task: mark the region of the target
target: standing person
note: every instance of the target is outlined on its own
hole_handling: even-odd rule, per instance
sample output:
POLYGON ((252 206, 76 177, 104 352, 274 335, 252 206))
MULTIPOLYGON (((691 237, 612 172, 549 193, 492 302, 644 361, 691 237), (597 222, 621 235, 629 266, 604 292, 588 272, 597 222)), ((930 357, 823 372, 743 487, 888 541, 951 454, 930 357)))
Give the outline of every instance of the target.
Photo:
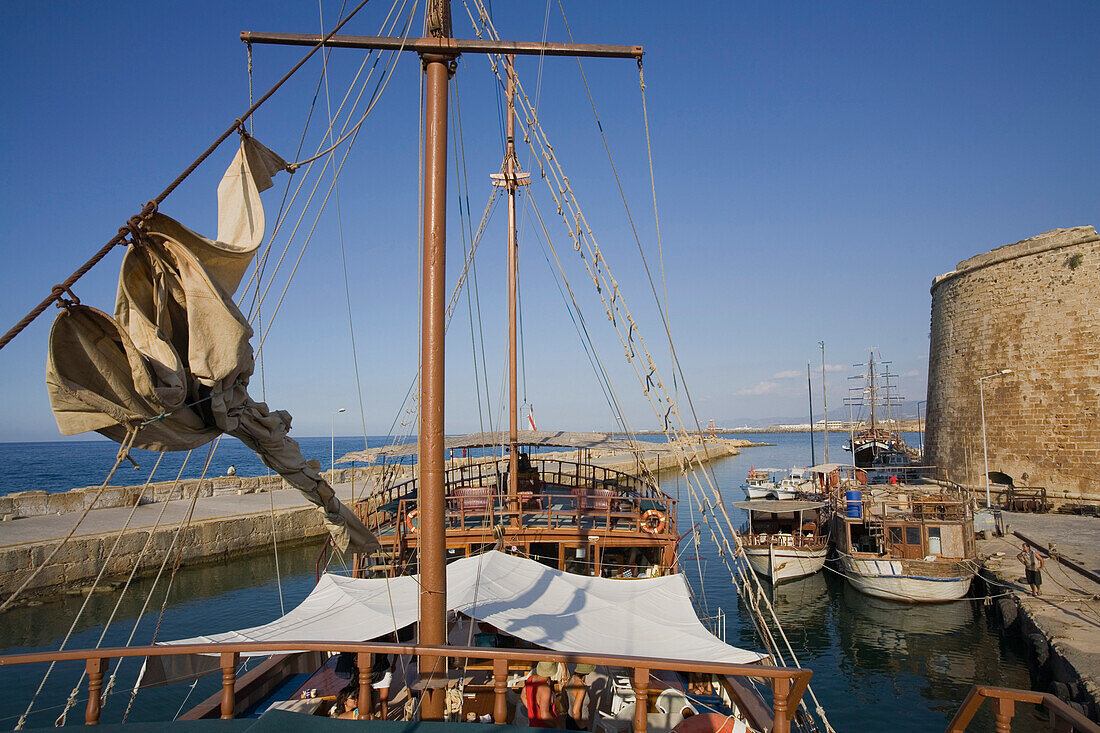
POLYGON ((590 664, 576 664, 572 675, 565 684, 564 689, 567 706, 567 710, 564 723, 567 730, 586 730, 588 689, 586 677, 594 671, 595 667, 590 664))
POLYGON ((1030 587, 1030 593, 1034 596, 1041 596, 1042 575, 1041 571, 1043 566, 1043 561, 1041 557, 1029 543, 1023 542, 1020 554, 1016 557, 1023 563, 1025 570, 1026 580, 1030 587))
POLYGON ((534 671, 528 676, 524 683, 524 702, 527 709, 529 723, 530 727, 553 728, 558 728, 556 704, 552 678, 557 671, 557 663, 545 661, 537 663, 534 671))
POLYGON ((372 692, 372 698, 376 693, 379 704, 380 718, 388 721, 388 702, 389 690, 392 680, 392 671, 389 655, 376 653, 373 656, 370 676, 372 692))

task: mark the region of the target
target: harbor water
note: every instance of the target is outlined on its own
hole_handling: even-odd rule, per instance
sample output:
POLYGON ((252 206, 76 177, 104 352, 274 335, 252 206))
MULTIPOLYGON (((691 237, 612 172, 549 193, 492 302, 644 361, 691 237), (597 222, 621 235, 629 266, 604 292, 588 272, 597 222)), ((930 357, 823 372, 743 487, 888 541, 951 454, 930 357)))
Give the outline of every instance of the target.
MULTIPOLYGON (((876 600, 857 593, 829 567, 823 573, 767 589, 801 664, 815 671, 811 686, 836 731, 942 731, 974 683, 1027 688, 1030 682, 1023 646, 1014 639, 1002 639, 984 613, 980 599, 919 606, 876 600)), ((169 586, 167 574, 156 584, 152 578, 137 581, 116 609, 117 593, 107 592, 92 595, 78 621, 73 621, 85 600, 83 596, 67 596, 37 606, 15 608, 0 616, 4 653, 97 646, 123 646, 133 634, 133 645, 186 637, 265 623, 298 604, 314 586, 317 547, 279 548, 279 574, 272 554, 243 558, 229 563, 181 569, 169 586)), ((681 566, 692 586, 701 617, 724 616, 725 640, 738 647, 764 648, 704 524, 697 549, 689 536, 682 542, 681 566)), ((27 727, 52 726, 81 675, 82 663, 57 664, 43 686, 44 665, 0 669, 0 729, 12 729, 32 698, 36 700, 27 727)), ((745 498, 739 487, 750 467, 789 468, 810 463, 808 434, 755 434, 742 437, 775 445, 745 449, 740 455, 710 464, 726 503, 745 498)), ((220 677, 216 674, 196 681, 140 691, 133 702, 129 720, 163 720, 220 690, 220 677)), ((126 712, 140 661, 126 660, 104 703, 103 722, 118 722, 126 712)), ((681 499, 680 528, 685 532, 701 518, 689 510, 684 481, 666 474, 662 488, 681 499)), ((1045 721, 1028 706, 1022 704, 1014 720, 1013 731, 1045 731, 1045 721)), ((68 723, 82 724, 86 685, 82 683, 68 723)), ((830 460, 845 461, 842 434, 830 440, 830 460)), ((969 730, 993 731, 992 717, 986 709, 969 730)), ((313 455, 329 454, 329 438, 315 440, 313 455)), ((336 452, 362 447, 362 437, 344 449, 337 438, 336 452)), ((745 515, 730 507, 735 524, 745 515)), ((817 462, 824 460, 819 435, 817 462)), ((104 473, 114 459, 110 449, 104 473)))

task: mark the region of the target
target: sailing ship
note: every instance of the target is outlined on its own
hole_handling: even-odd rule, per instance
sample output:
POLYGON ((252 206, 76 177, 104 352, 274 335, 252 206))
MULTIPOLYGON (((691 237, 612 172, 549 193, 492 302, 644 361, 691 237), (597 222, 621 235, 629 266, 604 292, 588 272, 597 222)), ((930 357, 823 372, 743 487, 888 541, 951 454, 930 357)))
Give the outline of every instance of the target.
POLYGON ((908 476, 906 469, 919 459, 919 452, 906 444, 900 433, 897 420, 893 418, 893 411, 902 401, 890 379, 895 376, 888 371, 888 362, 879 362, 877 371, 874 351, 871 350, 866 366, 866 373, 851 379, 862 381, 861 386, 854 388, 855 394, 847 400, 850 407, 869 407, 869 423, 863 429, 852 432, 844 448, 852 453, 854 466, 871 470, 871 482, 887 481, 892 476, 899 480, 905 480, 908 476))
POLYGON ((978 567, 972 499, 956 489, 910 485, 862 486, 843 481, 833 491, 833 501, 835 506, 833 535, 840 569, 852 586, 868 595, 902 602, 940 602, 960 599, 966 596, 978 567))
MULTIPOLYGON (((546 458, 532 452, 551 447, 579 450, 614 447, 608 436, 518 431, 516 196, 530 176, 520 171, 515 148, 516 54, 567 54, 640 60, 643 48, 453 39, 447 1, 433 0, 424 13, 429 38, 336 36, 344 21, 323 37, 244 33, 247 44, 289 43, 321 48, 342 46, 417 52, 424 65, 425 90, 421 340, 416 478, 377 490, 349 509, 289 436, 290 417, 250 398, 247 385, 254 365, 250 321, 233 299, 265 234, 261 194, 281 171, 297 169, 246 132, 243 122, 269 92, 218 141, 238 131, 241 145, 220 184, 218 239, 207 239, 158 211, 159 196, 110 245, 128 244, 114 317, 68 299, 53 328, 48 369, 51 404, 63 434, 98 430, 129 449, 178 450, 202 446, 226 432, 239 438, 319 507, 331 532, 325 548, 354 556, 350 577, 325 573, 304 603, 267 624, 146 647, 86 652, 89 696, 85 720, 98 723, 104 674, 110 657, 145 655, 141 685, 169 683, 220 669, 224 689, 180 717, 194 721, 260 711, 277 725, 295 725, 286 715, 323 713, 336 687, 354 687, 358 719, 373 717, 370 671, 379 655, 399 658, 392 709, 382 702, 381 717, 437 721, 452 720, 533 721, 532 697, 518 703, 507 694, 538 661, 586 665, 607 684, 590 724, 671 730, 693 713, 692 730, 790 730, 808 681, 810 672, 767 664, 767 655, 730 646, 706 629, 694 610, 690 588, 677 567, 676 504, 644 470, 634 475, 585 462, 546 458), (445 237, 448 83, 458 53, 489 53, 505 74, 507 141, 504 164, 491 178, 508 196, 509 431, 448 441, 444 437, 445 237), (499 449, 504 454, 447 468, 446 450, 499 449), (267 658, 239 680, 235 671, 241 655, 267 658), (770 702, 756 690, 752 679, 774 680, 770 702)), ((631 317, 627 348, 636 349, 636 325, 631 317)))
POLYGON ((740 536, 746 557, 753 570, 774 584, 811 575, 821 570, 824 566, 829 547, 828 503, 818 501, 778 500, 739 501, 732 505, 747 512, 748 518, 740 536))

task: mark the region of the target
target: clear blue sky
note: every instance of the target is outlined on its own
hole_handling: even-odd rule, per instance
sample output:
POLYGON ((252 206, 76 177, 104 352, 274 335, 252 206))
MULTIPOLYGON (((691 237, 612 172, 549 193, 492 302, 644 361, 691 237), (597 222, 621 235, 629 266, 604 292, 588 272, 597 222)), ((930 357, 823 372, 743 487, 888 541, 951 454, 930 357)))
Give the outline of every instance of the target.
MULTIPOLYGON (((828 345, 830 405, 838 414, 852 365, 873 346, 893 361, 909 400, 924 399, 931 279, 973 254, 1055 228, 1097 223, 1095 110, 1100 64, 1088 34, 1100 25, 1096 3, 567 2, 565 7, 576 40, 646 45, 647 96, 674 338, 702 421, 804 415, 805 363, 820 364, 819 339, 828 345)), ((0 324, 5 330, 98 247, 249 105, 242 30, 317 32, 317 3, 259 2, 109 3, 2 3, 5 130, 0 140, 5 182, 0 191, 4 265, 0 270, 0 324)), ((334 203, 327 208, 280 311, 263 361, 267 402, 292 412, 298 435, 327 435, 333 410, 344 406, 337 433, 386 433, 414 372, 417 349, 417 61, 412 55, 403 61, 352 152, 338 189, 358 345, 365 418, 359 416, 334 203)), ((575 61, 551 58, 545 64, 539 113, 653 352, 667 355, 634 243, 575 61)), ((611 418, 535 239, 525 235, 522 248, 527 390, 541 428, 611 428, 611 418)), ((584 65, 646 252, 657 259, 637 71, 631 61, 590 60, 584 65)), ((0 352, 0 440, 47 440, 57 437, 42 381, 50 313, 0 352)), ((478 218, 502 155, 496 93, 484 58, 464 57, 458 75, 471 210, 478 218)), ((658 428, 537 176, 533 190, 635 428, 658 428)), ((492 400, 500 396, 502 370, 504 211, 498 208, 483 243, 478 270, 492 400)), ((291 159, 321 70, 313 62, 256 117, 256 136, 291 159)), ((470 323, 463 301, 449 336, 448 432, 479 428, 471 381, 470 323)), ((215 185, 234 151, 227 145, 161 207, 199 232, 215 234, 215 185)), ((497 3, 493 14, 503 37, 539 40, 546 6, 541 2, 497 3)), ((112 311, 120 249, 76 286, 82 301, 112 311)), ((257 46, 254 65, 257 94, 279 77, 304 51, 257 46)), ((362 55, 339 50, 331 56, 331 93, 341 96, 362 55)), ((374 0, 344 32, 375 35, 390 5, 374 0)), ((462 257, 458 220, 452 217, 449 280, 453 283, 462 257)), ((532 93, 538 78, 537 60, 519 62, 520 78, 532 93)), ((548 38, 566 38, 557 1, 550 6, 548 38)), ((463 4, 454 3, 456 34, 471 35, 463 4)), ((273 220, 282 181, 264 197, 273 220)), ((325 23, 332 24, 340 4, 324 1, 325 23)), ((306 147, 316 147, 320 130, 312 126, 306 147)), ((313 122, 325 116, 323 92, 313 122)))

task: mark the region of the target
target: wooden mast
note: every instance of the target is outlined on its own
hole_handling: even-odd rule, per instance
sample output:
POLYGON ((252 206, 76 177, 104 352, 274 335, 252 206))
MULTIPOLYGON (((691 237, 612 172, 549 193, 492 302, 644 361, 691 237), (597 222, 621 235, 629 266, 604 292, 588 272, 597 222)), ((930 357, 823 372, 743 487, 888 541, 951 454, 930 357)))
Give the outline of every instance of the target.
MULTIPOLYGON (((514 42, 452 38, 449 0, 430 0, 426 10, 427 38, 344 36, 325 37, 308 34, 241 33, 241 40, 251 44, 310 45, 365 49, 403 50, 420 53, 425 73, 425 100, 422 277, 420 419, 418 449, 420 530, 418 543, 421 590, 420 644, 438 646, 446 645, 446 581, 444 412, 445 265, 448 81, 459 53, 492 53, 642 59, 644 47, 588 44, 514 42)), ((443 720, 447 657, 423 654, 419 659, 419 673, 424 691, 421 706, 421 720, 443 720)), ((509 112, 509 160, 504 185, 509 186, 510 256, 510 299, 514 303, 514 277, 515 187, 529 182, 528 174, 517 174, 514 153, 514 113, 509 112)), ((511 437, 512 452, 510 490, 516 492, 517 468, 515 444, 518 440, 513 324, 511 331, 512 404, 511 437)), ((509 99, 514 100, 514 72, 509 61, 509 99)), ((514 304, 510 309, 510 323, 514 324, 514 304)))
MULTIPOLYGON (((420 535, 419 543, 420 599, 421 610, 419 644, 445 646, 447 641, 447 624, 445 542, 445 467, 444 444, 445 309, 446 203, 448 84, 455 56, 443 53, 421 53, 425 76, 425 106, 423 200, 420 420, 418 440, 420 535)), ((447 657, 423 654, 419 659, 420 680, 425 686, 421 703, 421 719, 443 721, 447 657)), ((449 0, 431 0, 426 9, 426 24, 431 37, 444 38, 451 36, 449 0)))
MULTIPOLYGON (((518 509, 518 388, 517 365, 517 312, 516 307, 517 285, 516 214, 516 184, 515 177, 517 170, 514 141, 514 98, 515 90, 514 55, 509 55, 506 59, 507 85, 506 94, 507 101, 505 170, 508 200, 508 286, 509 393, 509 473, 508 492, 511 503, 518 509)), ((512 517, 513 526, 519 523, 518 515, 512 517)))

